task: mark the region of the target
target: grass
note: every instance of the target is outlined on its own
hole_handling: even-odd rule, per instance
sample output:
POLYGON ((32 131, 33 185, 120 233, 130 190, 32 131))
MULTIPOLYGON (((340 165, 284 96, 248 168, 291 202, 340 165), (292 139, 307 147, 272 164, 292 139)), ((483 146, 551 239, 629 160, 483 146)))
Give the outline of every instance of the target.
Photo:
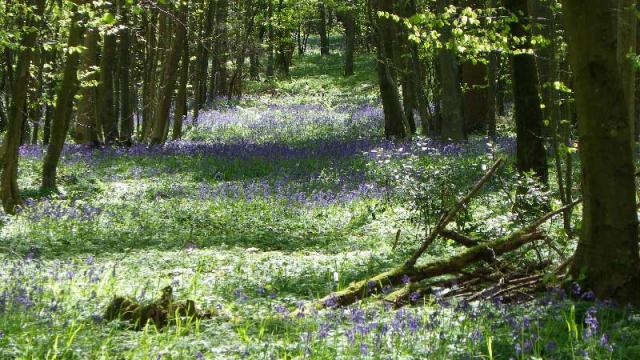
MULTIPOLYGON (((22 149, 20 183, 28 202, 17 217, 3 217, 0 235, 0 359, 236 359, 346 359, 351 358, 396 359, 428 358, 433 359, 614 359, 640 357, 640 319, 636 312, 599 301, 571 301, 558 288, 525 305, 507 305, 496 302, 450 303, 438 298, 421 298, 417 305, 394 311, 374 299, 346 309, 331 309, 294 318, 289 314, 299 306, 401 262, 417 243, 422 232, 419 226, 480 175, 495 153, 481 137, 459 147, 417 138, 406 144, 391 144, 381 137, 383 121, 377 100, 372 58, 358 57, 356 77, 342 78, 339 56, 321 58, 313 53, 296 61, 290 79, 252 86, 273 88, 273 95, 255 95, 205 113, 186 135, 186 141, 156 148, 90 150, 71 146, 66 149, 60 176, 60 195, 39 194, 37 190, 42 150, 38 147, 22 149), (123 323, 102 321, 103 310, 116 294, 147 302, 155 300, 164 286, 172 285, 179 299, 194 299, 200 308, 215 311, 214 319, 179 323, 160 331, 149 325, 142 331, 131 331, 123 323), (399 247, 393 248, 397 229, 403 229, 399 247)), ((495 180, 457 226, 486 238, 506 232, 517 218, 510 214, 508 199, 515 190, 495 180)), ((457 250, 451 243, 439 242, 427 256, 442 257, 457 250)), ((500 152, 509 153, 513 143, 508 137, 499 141, 500 152)), ((557 236, 559 246, 568 253, 574 244, 557 236)), ((513 178, 513 168, 500 174, 508 184, 513 178)), ((553 224, 549 232, 560 235, 560 224, 553 224)), ((534 255, 518 253, 520 260, 534 255)))

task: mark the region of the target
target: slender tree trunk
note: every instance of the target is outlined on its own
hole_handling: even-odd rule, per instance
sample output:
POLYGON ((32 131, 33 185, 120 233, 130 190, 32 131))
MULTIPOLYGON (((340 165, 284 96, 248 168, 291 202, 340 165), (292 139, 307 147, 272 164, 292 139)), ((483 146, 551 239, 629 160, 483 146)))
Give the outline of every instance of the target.
POLYGON ((157 55, 158 55, 157 40, 158 12, 153 12, 145 17, 145 35, 146 39, 145 56, 143 75, 142 104, 142 125, 139 133, 139 137, 146 140, 149 134, 150 128, 153 121, 153 112, 155 107, 157 55))
POLYGON ((574 279, 583 279, 583 285, 601 299, 613 299, 623 304, 629 303, 640 304, 640 261, 638 243, 638 223, 635 190, 635 168, 633 158, 633 119, 629 111, 626 83, 629 79, 624 79, 616 49, 621 45, 614 20, 622 10, 616 0, 564 0, 563 5, 568 36, 570 60, 574 71, 582 169, 583 205, 582 231, 571 270, 574 279))
POLYGON ((369 14, 372 23, 376 32, 376 37, 378 41, 377 52, 377 70, 381 95, 385 117, 385 136, 388 138, 406 138, 409 134, 409 126, 400 99, 399 91, 390 67, 393 66, 393 42, 396 37, 394 24, 393 20, 382 17, 378 17, 377 11, 390 12, 393 10, 390 2, 383 0, 371 0, 369 14))
MULTIPOLYGON (((43 171, 41 188, 45 191, 56 191, 56 180, 57 168, 64 144, 70 123, 73 107, 73 102, 79 86, 78 79, 78 66, 81 53, 75 52, 68 54, 64 68, 62 82, 57 94, 55 111, 53 115, 52 130, 50 142, 43 164, 43 171)), ((80 23, 81 17, 75 8, 69 33, 68 48, 74 48, 82 44, 84 28, 80 23)), ((82 0, 76 0, 74 7, 78 7, 82 0)))
POLYGON ((188 35, 183 44, 182 53, 182 58, 180 68, 178 94, 177 92, 175 109, 174 124, 172 135, 173 140, 179 140, 182 136, 182 132, 183 122, 187 115, 187 90, 189 78, 189 63, 190 63, 189 46, 188 35))
POLYGON ((120 19, 124 27, 119 32, 119 39, 120 39, 118 52, 119 70, 120 123, 121 127, 120 136, 120 141, 127 145, 131 145, 134 127, 134 123, 133 119, 134 113, 131 105, 130 80, 130 71, 131 63, 130 58, 131 46, 129 24, 129 12, 127 0, 119 0, 119 5, 120 19))
POLYGON ((117 36, 111 32, 106 32, 103 37, 103 45, 100 63, 100 83, 98 87, 98 97, 97 102, 98 114, 104 135, 104 142, 107 144, 112 144, 116 142, 118 138, 118 131, 117 116, 115 112, 114 87, 114 81, 115 65, 117 45, 117 36))
POLYGON ((198 43, 197 48, 195 76, 194 86, 195 90, 195 98, 193 112, 193 118, 194 124, 198 119, 200 110, 204 108, 207 96, 207 80, 209 77, 209 49, 212 45, 211 37, 216 10, 217 1, 213 0, 205 0, 207 4, 206 8, 207 10, 202 20, 200 39, 197 39, 198 43))
POLYGON ((50 140, 51 128, 51 124, 53 113, 53 106, 49 104, 47 104, 45 108, 45 115, 43 133, 43 145, 49 145, 50 140))
MULTIPOLYGON (((175 33, 165 60, 163 66, 161 84, 158 94, 159 95, 158 104, 150 140, 151 144, 162 144, 166 139, 166 130, 172 101, 177 79, 178 72, 176 70, 179 63, 186 36, 186 29, 185 27, 187 15, 187 2, 182 2, 177 12, 177 20, 174 25, 175 33)), ((165 14, 161 16, 169 16, 165 14)))
POLYGON ((330 51, 329 42, 327 32, 327 16, 326 7, 324 1, 320 0, 318 3, 318 30, 320 38, 320 48, 322 56, 329 55, 330 51))
POLYGON ((497 97, 497 69, 499 65, 498 60, 498 53, 492 50, 489 54, 489 62, 487 68, 487 82, 488 80, 487 93, 487 134, 489 138, 495 141, 497 137, 497 111, 496 107, 497 97))
MULTIPOLYGON (((21 41, 22 50, 19 54, 15 72, 15 81, 13 86, 11 107, 9 113, 9 121, 3 147, 3 152, 2 173, 0 176, 0 195, 3 205, 5 211, 10 214, 14 214, 17 206, 21 205, 21 199, 19 189, 17 182, 18 170, 18 161, 20 134, 25 117, 25 103, 29 84, 28 83, 29 78, 28 73, 33 54, 33 48, 36 44, 37 34, 37 29, 33 29, 25 33, 21 41)), ((34 16, 42 16, 44 9, 45 0, 30 0, 28 3, 34 7, 34 16)))
POLYGON ((33 84, 31 94, 30 92, 28 101, 32 102, 28 106, 28 117, 33 125, 30 143, 36 145, 38 141, 40 125, 42 119, 43 107, 42 101, 44 86, 43 87, 44 75, 44 65, 46 61, 45 53, 43 49, 38 49, 34 54, 33 62, 38 64, 37 72, 32 80, 33 80, 33 84))
POLYGON ((97 87, 94 83, 99 82, 99 73, 94 70, 98 63, 98 58, 97 54, 99 37, 98 31, 94 29, 88 29, 85 35, 84 44, 85 49, 82 54, 81 65, 81 70, 87 74, 83 80, 87 82, 80 90, 80 99, 78 103, 78 110, 76 119, 75 142, 79 144, 95 144, 99 142, 96 121, 98 114, 96 106, 97 98, 97 87))
POLYGON ((229 6, 229 0, 218 0, 216 8, 215 50, 212 55, 212 69, 210 79, 209 94, 207 100, 208 105, 212 105, 217 96, 225 96, 228 88, 228 76, 227 64, 229 57, 229 45, 227 37, 229 6))
POLYGON ((354 75, 354 56, 356 44, 356 38, 357 26, 353 9, 349 9, 338 13, 338 18, 341 22, 345 30, 344 66, 344 75, 348 77, 354 75))
MULTIPOLYGON (((532 171, 541 183, 548 185, 548 179, 547 156, 544 144, 544 124, 538 88, 538 76, 534 56, 526 52, 521 52, 512 56, 513 82, 513 90, 515 105, 515 116, 517 132, 517 168, 520 173, 527 173, 532 171)), ((530 48, 530 38, 528 16, 527 0, 509 0, 505 2, 507 9, 518 16, 518 21, 511 23, 511 32, 514 37, 528 39, 525 43, 517 45, 518 49, 523 50, 530 48)))

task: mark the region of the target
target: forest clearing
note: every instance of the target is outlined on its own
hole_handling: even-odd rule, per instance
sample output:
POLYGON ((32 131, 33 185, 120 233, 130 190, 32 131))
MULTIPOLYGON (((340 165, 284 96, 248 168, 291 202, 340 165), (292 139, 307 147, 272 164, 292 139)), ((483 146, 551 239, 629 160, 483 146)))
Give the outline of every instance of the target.
POLYGON ((640 98, 636 92, 636 1, 519 0, 459 1, 246 0, 150 1, 22 0, 0 4, 0 133, 2 137, 0 198, 0 359, 640 359, 640 252, 638 248, 638 146, 640 98))

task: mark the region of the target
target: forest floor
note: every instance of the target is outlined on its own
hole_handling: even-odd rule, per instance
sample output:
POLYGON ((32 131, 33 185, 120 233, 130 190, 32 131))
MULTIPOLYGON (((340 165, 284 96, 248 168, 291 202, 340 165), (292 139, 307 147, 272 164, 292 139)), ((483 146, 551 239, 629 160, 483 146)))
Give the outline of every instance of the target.
MULTIPOLYGON (((349 307, 289 316, 297 308, 363 278, 402 263, 419 243, 423 224, 433 222, 444 206, 479 178, 497 154, 513 154, 513 138, 507 135, 494 144, 479 136, 462 145, 444 144, 418 137, 405 144, 393 144, 382 138, 383 116, 377 98, 372 58, 358 58, 356 77, 347 80, 340 76, 340 58, 310 55, 297 61, 290 80, 251 86, 252 95, 202 114, 183 141, 152 148, 140 145, 131 148, 95 149, 69 145, 60 170, 60 195, 44 195, 37 192, 43 150, 40 146, 21 149, 20 184, 27 202, 17 217, 0 218, 0 359, 112 358, 123 359, 274 359, 297 358, 330 359, 370 358, 375 359, 563 359, 640 358, 640 316, 631 310, 617 308, 606 302, 570 301, 564 291, 553 287, 533 301, 517 305, 491 301, 468 302, 425 297, 402 309, 393 309, 374 298, 349 307), (115 296, 126 296, 144 304, 158 298, 165 287, 171 285, 177 300, 190 299, 213 316, 207 320, 179 321, 159 331, 150 325, 140 331, 130 330, 125 323, 104 321, 105 309, 115 296)), ((511 212, 515 185, 513 168, 505 168, 454 226, 487 239, 502 235, 527 218, 511 212)), ((574 243, 564 237, 560 220, 545 228, 564 255, 570 254, 574 243)), ((460 251, 453 243, 439 240, 425 257, 440 258, 460 251)), ((523 261, 537 255, 528 247, 512 256, 511 262, 523 261)), ((538 253, 560 262, 557 253, 540 246, 538 253)), ((549 194, 531 193, 532 202, 549 194)))

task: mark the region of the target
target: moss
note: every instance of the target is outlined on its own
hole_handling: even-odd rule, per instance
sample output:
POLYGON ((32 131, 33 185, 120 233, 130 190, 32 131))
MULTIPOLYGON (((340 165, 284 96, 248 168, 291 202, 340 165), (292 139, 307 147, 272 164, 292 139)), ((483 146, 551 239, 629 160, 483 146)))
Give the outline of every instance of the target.
POLYGON ((214 316, 215 312, 198 312, 195 301, 187 300, 183 302, 175 302, 173 296, 173 290, 170 286, 163 289, 161 297, 156 301, 149 304, 141 304, 128 298, 122 297, 116 297, 110 302, 105 311, 104 318, 108 322, 118 320, 128 322, 134 330, 141 330, 148 325, 154 325, 157 329, 161 329, 169 325, 177 318, 204 319, 210 318, 214 316))

